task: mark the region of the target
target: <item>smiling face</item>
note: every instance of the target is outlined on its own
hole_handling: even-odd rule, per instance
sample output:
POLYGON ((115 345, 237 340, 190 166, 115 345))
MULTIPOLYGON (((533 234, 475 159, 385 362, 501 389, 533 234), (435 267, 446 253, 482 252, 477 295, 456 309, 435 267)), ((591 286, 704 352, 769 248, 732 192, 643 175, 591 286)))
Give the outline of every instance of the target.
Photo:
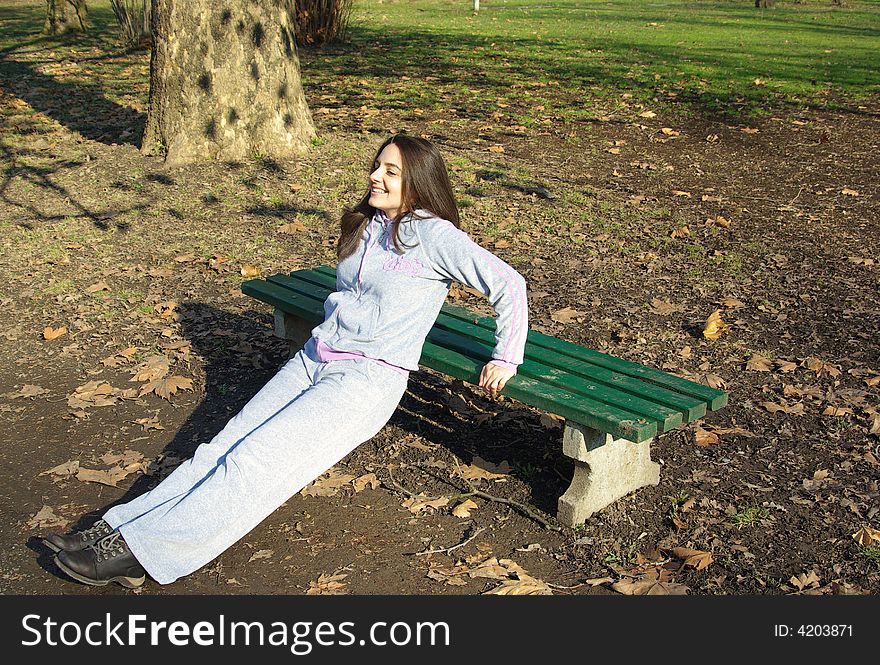
POLYGON ((401 210, 403 189, 403 162, 400 149, 393 143, 389 143, 380 153, 374 166, 374 171, 369 175, 370 195, 368 201, 369 205, 377 209, 382 209, 389 218, 395 218, 401 210))

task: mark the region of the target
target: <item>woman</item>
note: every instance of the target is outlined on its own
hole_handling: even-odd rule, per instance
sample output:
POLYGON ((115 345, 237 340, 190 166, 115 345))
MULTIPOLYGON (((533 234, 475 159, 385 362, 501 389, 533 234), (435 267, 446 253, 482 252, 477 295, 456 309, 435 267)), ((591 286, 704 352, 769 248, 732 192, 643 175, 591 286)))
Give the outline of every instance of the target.
POLYGON ((51 534, 44 541, 57 553, 56 564, 74 579, 96 586, 113 581, 132 588, 143 584, 146 574, 165 585, 202 567, 250 531, 280 505, 386 425, 405 391, 409 372, 417 370, 423 342, 434 323, 453 279, 487 294, 498 315, 495 348, 490 362, 483 367, 478 384, 492 395, 501 391, 522 360, 528 326, 525 281, 514 269, 470 240, 459 228, 458 213, 445 165, 435 146, 423 139, 397 134, 386 141, 378 151, 368 181, 369 190, 357 206, 343 215, 339 242, 336 291, 324 302, 325 320, 312 331, 312 338, 243 408, 210 443, 205 444, 154 489, 125 504, 114 506, 92 529, 66 535, 51 534))

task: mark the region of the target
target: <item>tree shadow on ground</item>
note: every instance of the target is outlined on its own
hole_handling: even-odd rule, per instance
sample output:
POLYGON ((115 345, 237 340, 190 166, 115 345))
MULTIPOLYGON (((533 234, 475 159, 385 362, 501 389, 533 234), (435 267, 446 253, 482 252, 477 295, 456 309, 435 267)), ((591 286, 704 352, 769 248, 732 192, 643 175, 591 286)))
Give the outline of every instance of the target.
MULTIPOLYGON (((148 473, 139 475, 120 498, 107 505, 95 507, 70 527, 74 531, 88 528, 110 508, 129 501, 152 489, 178 465, 192 457, 199 444, 209 442, 269 380, 288 359, 288 343, 272 335, 273 317, 264 311, 249 310, 239 313, 224 311, 202 303, 188 301, 179 307, 182 337, 191 342, 193 354, 204 359, 204 397, 160 453, 152 461, 148 473)), ((537 463, 547 458, 552 450, 561 455, 558 434, 539 427, 523 427, 520 420, 538 418, 521 407, 508 406, 508 411, 516 412, 496 425, 480 426, 448 407, 451 383, 437 375, 420 372, 411 375, 408 389, 389 424, 447 449, 467 464, 475 454, 495 464, 506 460, 514 467, 513 475, 528 485, 528 503, 554 516, 558 495, 564 490, 563 479, 541 479, 534 472, 537 463)), ((38 563, 45 569, 57 574, 51 554, 38 537, 32 537, 27 544, 39 554, 38 563)), ((381 433, 345 457, 342 464, 363 447, 370 447, 366 453, 382 457, 381 433)), ((443 491, 448 494, 457 493, 456 487, 450 485, 443 491)), ((460 481, 457 490, 468 491, 460 481)), ((430 474, 433 469, 423 469, 430 474)))
POLYGON ((78 81, 74 83, 59 81, 38 71, 29 63, 6 59, 0 61, 0 76, 9 90, 36 110, 51 118, 70 130, 78 133, 84 138, 109 145, 128 144, 140 147, 146 123, 145 114, 112 101, 105 96, 100 85, 78 81))

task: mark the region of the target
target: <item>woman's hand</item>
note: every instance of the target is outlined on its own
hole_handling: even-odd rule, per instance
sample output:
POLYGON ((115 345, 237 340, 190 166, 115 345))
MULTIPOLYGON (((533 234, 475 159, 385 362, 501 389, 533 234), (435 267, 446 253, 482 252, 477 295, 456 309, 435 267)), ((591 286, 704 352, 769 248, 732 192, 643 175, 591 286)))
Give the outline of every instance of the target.
POLYGON ((493 363, 489 362, 482 369, 479 380, 479 386, 493 397, 497 396, 504 387, 507 382, 515 373, 514 371, 493 363))

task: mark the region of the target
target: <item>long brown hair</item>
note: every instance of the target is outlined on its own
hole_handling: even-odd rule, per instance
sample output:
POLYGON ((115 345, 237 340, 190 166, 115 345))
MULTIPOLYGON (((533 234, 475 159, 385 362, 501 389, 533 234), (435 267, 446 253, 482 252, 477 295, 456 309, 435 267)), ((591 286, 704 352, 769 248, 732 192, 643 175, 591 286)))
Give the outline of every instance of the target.
MULTIPOLYGON (((390 144, 395 144, 401 152, 402 164, 402 186, 400 211, 393 221, 393 242, 396 250, 403 251, 399 233, 399 225, 404 216, 420 209, 428 211, 435 216, 452 222, 456 227, 460 227, 459 213, 444 161, 435 145, 429 141, 422 138, 399 134, 388 138, 377 151, 373 161, 374 166, 382 151, 390 144)), ((366 194, 357 205, 343 213, 341 220, 341 233, 337 247, 337 256, 340 261, 356 251, 364 229, 377 209, 369 205, 370 189, 368 185, 366 194)))

